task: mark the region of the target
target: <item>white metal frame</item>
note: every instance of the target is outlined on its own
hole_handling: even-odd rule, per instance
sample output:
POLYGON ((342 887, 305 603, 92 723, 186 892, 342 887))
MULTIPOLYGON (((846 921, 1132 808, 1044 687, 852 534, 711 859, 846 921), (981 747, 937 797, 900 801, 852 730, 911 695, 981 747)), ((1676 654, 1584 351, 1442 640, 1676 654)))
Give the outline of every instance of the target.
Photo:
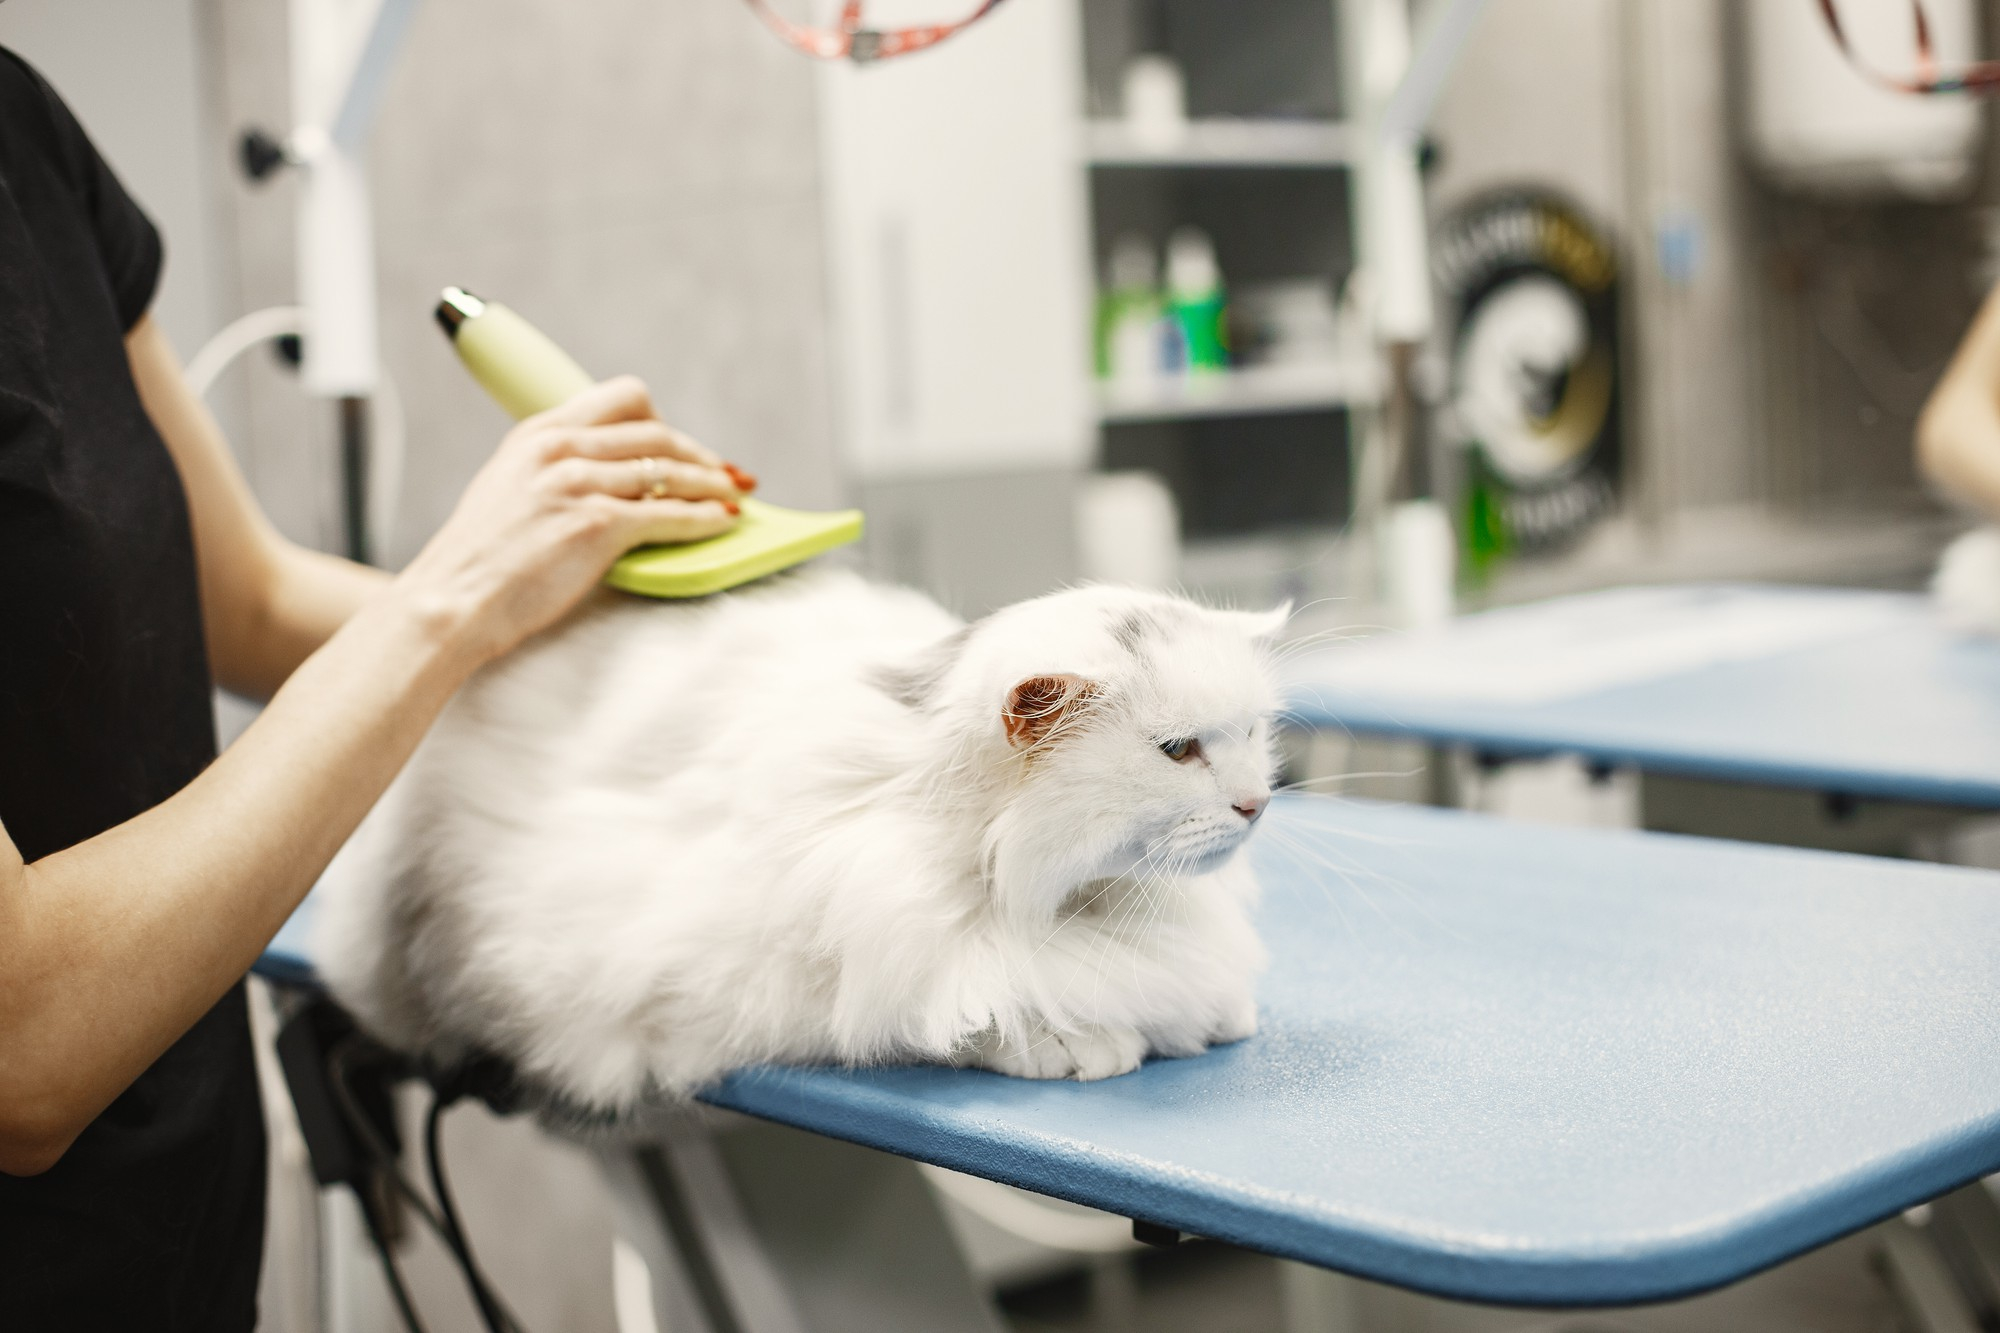
POLYGON ((372 214, 365 172, 365 148, 390 69, 419 0, 290 0, 293 129, 285 139, 286 159, 303 171, 297 242, 299 293, 310 335, 304 342, 303 380, 310 393, 327 398, 364 398, 375 392, 378 376, 378 335, 372 214))

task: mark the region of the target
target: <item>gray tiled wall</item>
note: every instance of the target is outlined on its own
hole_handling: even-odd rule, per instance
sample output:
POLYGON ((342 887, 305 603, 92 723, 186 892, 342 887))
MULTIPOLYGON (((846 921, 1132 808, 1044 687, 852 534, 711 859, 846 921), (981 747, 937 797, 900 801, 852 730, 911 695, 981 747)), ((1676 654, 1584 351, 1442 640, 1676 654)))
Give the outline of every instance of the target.
MULTIPOLYGON (((384 549, 391 564, 405 559, 438 523, 507 423, 458 369, 428 315, 440 286, 455 282, 504 300, 538 322, 595 372, 639 372, 653 387, 664 415, 763 476, 769 496, 805 506, 828 506, 842 497, 830 434, 816 131, 810 64, 775 43, 743 7, 711 0, 433 0, 420 6, 386 94, 372 144, 384 361, 405 401, 411 443, 402 519, 384 549)), ((250 366, 237 440, 266 503, 289 533, 326 546, 336 533, 329 414, 304 404, 277 371, 250 366)), ((287 121, 284 8, 267 0, 203 0, 218 119, 229 133, 253 122, 280 131, 287 121)), ((259 189, 225 180, 235 312, 292 299, 291 187, 283 180, 259 189)))

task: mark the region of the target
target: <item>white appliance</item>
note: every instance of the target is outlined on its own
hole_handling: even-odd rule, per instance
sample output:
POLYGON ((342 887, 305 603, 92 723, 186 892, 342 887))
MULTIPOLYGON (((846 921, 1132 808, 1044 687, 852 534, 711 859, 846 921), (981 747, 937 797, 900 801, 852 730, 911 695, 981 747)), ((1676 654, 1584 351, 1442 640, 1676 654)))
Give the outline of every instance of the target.
MULTIPOLYGON (((1974 182, 1983 129, 1976 99, 1964 94, 1919 95, 1891 90, 1868 78, 1839 48, 1819 11, 1818 0, 1756 0, 1739 7, 1745 29, 1745 137, 1751 158, 1776 185, 1799 192, 1853 197, 1947 199, 1962 195, 1974 182)), ((1837 0, 1839 17, 1855 56, 1870 69, 1892 78, 1913 78, 1919 66, 1911 0, 1837 0)), ((1976 60, 1977 22, 1973 0, 1923 0, 1940 72, 1946 73, 1976 60)))
MULTIPOLYGON (((833 316, 840 367, 840 435, 850 468, 862 480, 1085 466, 1094 446, 1088 337, 1092 283, 1082 169, 1079 21, 1074 0, 1026 0, 999 7, 975 32, 913 57, 868 66, 832 61, 818 71, 833 316)), ((877 0, 867 17, 884 26, 936 18, 936 4, 877 0)))

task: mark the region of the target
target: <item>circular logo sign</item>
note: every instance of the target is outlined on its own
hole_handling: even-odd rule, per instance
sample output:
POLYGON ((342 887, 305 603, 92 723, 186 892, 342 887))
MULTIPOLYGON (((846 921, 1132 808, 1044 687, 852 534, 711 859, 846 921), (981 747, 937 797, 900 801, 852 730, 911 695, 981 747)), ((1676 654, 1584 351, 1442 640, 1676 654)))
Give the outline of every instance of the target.
POLYGON ((1488 195, 1463 207, 1444 223, 1433 245, 1433 270, 1450 312, 1450 390, 1445 426, 1467 450, 1466 515, 1468 552, 1477 566, 1509 551, 1544 551, 1562 547, 1614 506, 1619 475, 1616 261, 1609 242, 1573 205, 1543 190, 1519 189, 1488 195))

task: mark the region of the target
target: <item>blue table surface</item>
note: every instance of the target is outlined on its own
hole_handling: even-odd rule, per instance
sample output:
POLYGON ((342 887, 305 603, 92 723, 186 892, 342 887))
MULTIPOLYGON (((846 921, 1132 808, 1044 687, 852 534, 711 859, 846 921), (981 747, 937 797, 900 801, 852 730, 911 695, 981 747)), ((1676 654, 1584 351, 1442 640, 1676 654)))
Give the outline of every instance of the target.
MULTIPOLYGON (((709 1097, 713 1103, 1187 1231, 1466 1300, 1555 1305, 1613 1304, 1671 1297, 1729 1282, 2000 1167, 2000 875, 1954 868, 1637 833, 1542 828, 1435 810, 1296 797, 1280 800, 1253 842, 1267 889, 1261 922, 1273 959, 1260 987, 1261 1031, 1248 1041, 1099 1083, 1033 1082, 947 1068, 765 1069, 735 1074, 709 1097)), ((303 967, 296 940, 280 940, 279 965, 303 967)))
MULTIPOLYGON (((1293 662, 1286 691, 1294 717, 1310 725, 1473 745, 1504 754, 1575 753, 1590 759, 1698 777, 2000 810, 2000 643, 1958 635, 1940 625, 1926 598, 1912 594, 1724 585, 1680 590, 1690 596, 1755 597, 1778 613, 1814 602, 1852 607, 1866 626, 1851 635, 1754 659, 1721 662, 1544 701, 1518 702, 1384 687, 1344 685, 1332 670, 1342 646, 1307 655, 1293 662)), ((1448 656, 1468 649, 1470 632, 1492 616, 1518 616, 1535 608, 1511 608, 1466 618, 1426 641, 1429 651, 1448 656)))

